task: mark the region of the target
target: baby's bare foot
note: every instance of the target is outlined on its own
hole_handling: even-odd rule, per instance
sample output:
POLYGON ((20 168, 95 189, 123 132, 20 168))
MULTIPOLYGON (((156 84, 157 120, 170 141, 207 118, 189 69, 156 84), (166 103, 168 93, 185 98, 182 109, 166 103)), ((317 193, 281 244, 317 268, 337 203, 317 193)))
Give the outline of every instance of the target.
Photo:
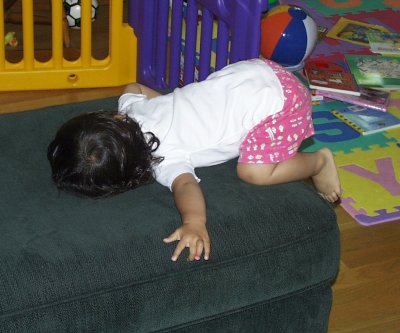
POLYGON ((341 195, 341 188, 339 176, 336 167, 333 155, 331 151, 326 148, 322 148, 318 153, 323 157, 324 161, 323 167, 318 174, 312 177, 313 182, 315 187, 328 201, 333 203, 339 199, 341 195))

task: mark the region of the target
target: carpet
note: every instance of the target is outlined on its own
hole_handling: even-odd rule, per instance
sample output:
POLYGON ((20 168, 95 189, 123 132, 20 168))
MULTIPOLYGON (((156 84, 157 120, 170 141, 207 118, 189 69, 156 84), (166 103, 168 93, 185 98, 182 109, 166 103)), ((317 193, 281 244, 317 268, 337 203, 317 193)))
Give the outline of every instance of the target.
MULTIPOLYGON (((361 135, 337 119, 330 113, 332 109, 346 104, 341 102, 331 101, 314 107, 313 116, 316 132, 315 136, 304 143, 303 151, 314 151, 322 147, 328 147, 334 152, 344 192, 341 205, 358 223, 367 226, 385 222, 400 220, 400 129, 393 130, 366 136, 361 135)), ((293 4, 301 7, 309 13, 319 25, 329 28, 341 17, 373 24, 381 25, 392 31, 400 31, 400 2, 395 0, 351 1, 327 0, 281 0, 281 4, 293 4)), ((362 53, 371 54, 368 48, 356 44, 329 38, 323 38, 318 44, 311 56, 312 59, 322 59, 332 61, 341 61, 344 53, 362 53)), ((391 101, 388 111, 400 117, 400 91, 391 93, 391 101)))

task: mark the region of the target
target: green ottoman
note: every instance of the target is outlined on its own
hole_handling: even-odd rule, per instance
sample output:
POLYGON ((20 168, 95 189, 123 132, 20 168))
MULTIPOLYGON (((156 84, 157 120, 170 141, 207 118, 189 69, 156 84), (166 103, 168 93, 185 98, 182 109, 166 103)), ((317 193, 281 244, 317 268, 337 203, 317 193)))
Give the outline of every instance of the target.
POLYGON ((251 186, 238 180, 235 173, 235 161, 198 170, 208 207, 208 226, 212 244, 210 261, 186 262, 186 253, 175 263, 169 261, 175 245, 165 245, 161 240, 181 223, 169 190, 155 183, 108 199, 96 200, 79 198, 57 190, 51 182, 46 149, 57 128, 67 119, 87 110, 116 107, 116 97, 73 105, 0 116, 0 333, 79 332, 111 333, 116 332, 292 332, 299 333, 326 332, 332 298, 331 284, 338 270, 339 254, 339 234, 334 211, 309 185, 300 182, 268 187, 251 186))

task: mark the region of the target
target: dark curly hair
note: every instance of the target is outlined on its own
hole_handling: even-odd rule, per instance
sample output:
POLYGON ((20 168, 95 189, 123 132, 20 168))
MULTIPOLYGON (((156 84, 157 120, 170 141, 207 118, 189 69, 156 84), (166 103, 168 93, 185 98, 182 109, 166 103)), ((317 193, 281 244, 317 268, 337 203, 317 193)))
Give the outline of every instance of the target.
POLYGON ((160 143, 157 137, 152 133, 143 133, 138 123, 129 117, 120 114, 116 111, 97 111, 78 116, 66 122, 58 131, 54 139, 49 145, 47 155, 52 171, 52 178, 58 188, 81 195, 96 198, 117 194, 153 181, 153 166, 162 161, 162 157, 152 156, 160 143))

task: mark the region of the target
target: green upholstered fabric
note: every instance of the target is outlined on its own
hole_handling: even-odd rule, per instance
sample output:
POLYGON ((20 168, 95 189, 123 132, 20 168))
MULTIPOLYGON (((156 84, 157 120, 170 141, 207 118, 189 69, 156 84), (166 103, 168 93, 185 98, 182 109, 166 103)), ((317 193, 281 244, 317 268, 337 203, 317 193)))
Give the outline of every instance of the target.
POLYGON ((331 301, 330 283, 337 273, 339 256, 339 238, 335 215, 331 207, 306 184, 301 182, 269 187, 251 186, 238 180, 235 173, 235 161, 198 170, 208 207, 208 226, 212 244, 212 253, 209 261, 187 262, 184 255, 176 264, 169 260, 175 245, 164 245, 162 239, 179 225, 180 221, 169 190, 155 183, 111 198, 98 200, 80 198, 58 191, 51 182, 46 153, 47 146, 59 126, 67 119, 85 111, 116 107, 116 97, 96 101, 0 116, 0 332, 20 333, 29 332, 151 332, 176 330, 180 332, 325 332, 331 301))

